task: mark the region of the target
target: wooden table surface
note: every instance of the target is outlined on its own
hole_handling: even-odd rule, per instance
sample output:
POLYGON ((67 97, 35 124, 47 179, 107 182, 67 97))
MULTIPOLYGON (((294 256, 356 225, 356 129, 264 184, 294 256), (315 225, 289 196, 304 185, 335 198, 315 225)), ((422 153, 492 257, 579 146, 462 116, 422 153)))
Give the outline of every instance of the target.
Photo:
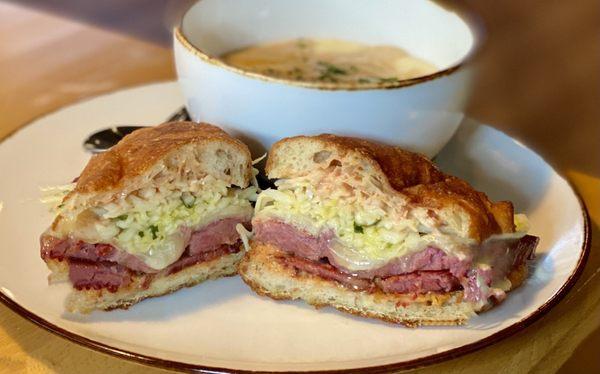
MULTIPOLYGON (((488 30, 486 46, 478 59, 479 75, 468 111, 469 115, 502 129, 540 152, 574 183, 588 206, 592 219, 592 235, 599 239, 600 209, 600 44, 598 38, 600 9, 596 0, 506 2, 462 0, 481 14, 488 30)), ((175 79, 169 37, 170 28, 190 1, 154 0, 105 1, 79 0, 24 0, 0 3, 0 139, 43 114, 83 98, 146 82, 175 79)), ((600 276, 600 240, 593 240, 591 254, 585 272, 570 294, 551 312, 527 329, 493 346, 472 354, 419 371, 426 372, 536 372, 573 371, 600 372, 600 276)), ((112 357, 79 346, 40 329, 0 304, 0 372, 41 372, 94 373, 117 372, 143 373, 163 371, 112 357)))

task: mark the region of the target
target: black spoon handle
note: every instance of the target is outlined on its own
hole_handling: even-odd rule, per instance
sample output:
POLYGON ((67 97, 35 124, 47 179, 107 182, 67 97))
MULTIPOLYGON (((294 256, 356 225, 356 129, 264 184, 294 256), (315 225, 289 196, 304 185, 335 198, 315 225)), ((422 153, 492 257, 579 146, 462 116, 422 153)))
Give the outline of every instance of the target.
POLYGON ((179 111, 175 112, 172 116, 167 119, 167 122, 182 121, 190 121, 191 119, 189 114, 186 108, 182 107, 179 111))
MULTIPOLYGON (((92 134, 84 141, 83 146, 86 151, 93 153, 100 153, 109 149, 120 141, 125 136, 134 131, 146 126, 117 126, 110 128, 101 130, 92 134)), ((183 121, 190 120, 190 117, 185 107, 183 107, 168 118, 166 122, 183 121)))

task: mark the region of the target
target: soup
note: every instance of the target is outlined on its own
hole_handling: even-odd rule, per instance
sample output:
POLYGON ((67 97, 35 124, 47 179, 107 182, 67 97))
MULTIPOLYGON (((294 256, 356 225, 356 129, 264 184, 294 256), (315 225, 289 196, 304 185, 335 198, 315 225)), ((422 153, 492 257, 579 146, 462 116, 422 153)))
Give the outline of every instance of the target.
POLYGON ((244 70, 278 78, 298 81, 355 84, 384 84, 431 74, 440 69, 428 62, 410 55, 401 48, 385 45, 368 45, 347 41, 323 39, 296 39, 287 41, 253 46, 225 54, 221 58, 225 63, 244 70))

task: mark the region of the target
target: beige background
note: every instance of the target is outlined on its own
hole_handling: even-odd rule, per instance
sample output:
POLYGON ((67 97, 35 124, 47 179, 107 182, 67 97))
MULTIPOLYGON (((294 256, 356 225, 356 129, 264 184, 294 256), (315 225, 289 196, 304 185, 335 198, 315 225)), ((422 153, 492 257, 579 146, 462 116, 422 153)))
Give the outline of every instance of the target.
MULTIPOLYGON (((460 0, 481 15, 487 29, 487 42, 477 60, 480 73, 468 111, 469 115, 492 124, 525 142, 546 157, 571 179, 584 197, 592 215, 593 235, 599 239, 600 207, 600 35, 600 4, 593 0, 562 1, 538 0, 518 1, 460 0)), ((24 0, 0 3, 0 139, 40 115, 82 98, 141 83, 174 78, 169 35, 170 27, 190 1, 144 0, 68 0, 24 0)), ((560 369, 564 373, 574 371, 600 372, 600 247, 595 239, 587 268, 574 290, 549 314, 524 331, 494 346, 473 354, 426 369, 421 372, 552 372, 560 369)), ((92 351, 61 339, 31 324, 0 305, 0 372, 26 371, 31 372, 103 373, 108 372, 155 372, 159 371, 92 351)))

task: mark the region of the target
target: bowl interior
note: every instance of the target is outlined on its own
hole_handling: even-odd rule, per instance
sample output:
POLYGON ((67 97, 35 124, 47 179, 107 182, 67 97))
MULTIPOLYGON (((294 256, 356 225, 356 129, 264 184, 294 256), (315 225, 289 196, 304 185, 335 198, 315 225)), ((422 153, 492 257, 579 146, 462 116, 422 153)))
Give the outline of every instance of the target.
POLYGON ((189 9, 182 21, 182 33, 194 46, 207 55, 215 57, 230 51, 256 44, 298 38, 323 38, 349 40, 373 45, 382 44, 399 46, 415 56, 431 62, 442 70, 460 63, 469 53, 475 44, 474 32, 466 21, 455 12, 429 0, 328 0, 201 0, 189 9))

